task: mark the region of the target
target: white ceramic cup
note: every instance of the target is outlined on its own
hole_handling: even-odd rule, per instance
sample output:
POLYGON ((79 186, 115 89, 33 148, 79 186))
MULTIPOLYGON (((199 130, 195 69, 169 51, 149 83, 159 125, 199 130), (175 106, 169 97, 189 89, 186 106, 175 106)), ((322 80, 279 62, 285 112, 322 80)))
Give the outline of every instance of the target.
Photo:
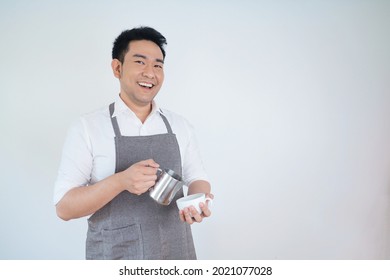
POLYGON ((194 206, 198 213, 202 213, 202 211, 200 208, 199 204, 209 202, 208 204, 209 208, 212 204, 212 199, 210 198, 206 198, 205 194, 203 193, 198 193, 190 195, 181 198, 176 201, 177 207, 178 205, 179 210, 181 210, 187 207, 194 206))

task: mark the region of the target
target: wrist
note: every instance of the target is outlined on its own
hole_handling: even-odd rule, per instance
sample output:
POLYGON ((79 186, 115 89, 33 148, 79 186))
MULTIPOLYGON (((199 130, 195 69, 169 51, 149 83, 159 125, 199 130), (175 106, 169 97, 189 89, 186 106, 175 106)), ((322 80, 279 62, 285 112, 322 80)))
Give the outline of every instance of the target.
POLYGON ((112 184, 111 184, 118 193, 119 193, 125 190, 126 188, 125 180, 124 179, 123 172, 124 171, 113 174, 111 180, 112 178, 112 184))

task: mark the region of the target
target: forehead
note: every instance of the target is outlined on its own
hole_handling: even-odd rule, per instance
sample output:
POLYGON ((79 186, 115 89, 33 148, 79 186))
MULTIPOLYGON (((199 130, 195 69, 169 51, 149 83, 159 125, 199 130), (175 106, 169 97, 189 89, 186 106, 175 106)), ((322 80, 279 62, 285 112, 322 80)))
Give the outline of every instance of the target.
POLYGON ((135 41, 131 41, 129 44, 128 53, 127 51, 126 57, 129 57, 134 55, 135 54, 143 55, 147 57, 148 59, 157 60, 155 59, 163 60, 163 55, 161 50, 159 46, 153 42, 152 41, 144 40, 137 40, 135 41))

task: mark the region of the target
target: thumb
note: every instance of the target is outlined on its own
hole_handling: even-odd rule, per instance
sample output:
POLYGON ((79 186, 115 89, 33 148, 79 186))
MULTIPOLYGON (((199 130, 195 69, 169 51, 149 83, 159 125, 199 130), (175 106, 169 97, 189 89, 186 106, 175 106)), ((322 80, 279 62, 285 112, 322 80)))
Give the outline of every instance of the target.
POLYGON ((148 159, 140 162, 138 163, 140 164, 147 167, 151 167, 158 168, 160 165, 157 163, 152 159, 148 159))

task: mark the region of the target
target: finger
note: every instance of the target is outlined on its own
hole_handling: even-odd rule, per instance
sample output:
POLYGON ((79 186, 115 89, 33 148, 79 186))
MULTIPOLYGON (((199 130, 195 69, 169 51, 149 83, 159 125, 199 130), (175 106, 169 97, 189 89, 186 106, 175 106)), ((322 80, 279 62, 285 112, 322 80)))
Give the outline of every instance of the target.
POLYGON ((142 176, 139 181, 143 181, 147 182, 152 181, 155 183, 155 182, 157 179, 157 175, 155 174, 149 175, 146 174, 142 175, 142 176))
POLYGON ((190 212, 188 208, 185 208, 184 211, 184 216, 185 220, 188 224, 192 225, 194 221, 191 216, 190 212))
POLYGON ((206 197, 208 197, 212 199, 214 199, 214 195, 210 193, 206 194, 206 197))
POLYGON ((185 222, 185 219, 183 210, 180 210, 179 213, 179 217, 182 222, 185 222))
POLYGON ((145 175, 155 175, 156 177, 157 169, 157 168, 150 166, 143 166, 139 168, 140 172, 145 175))
POLYGON ((204 216, 207 217, 209 217, 211 214, 211 212, 207 205, 204 203, 200 203, 200 207, 202 211, 204 216))
POLYGON ((129 189, 130 192, 137 195, 140 195, 148 191, 151 187, 155 185, 155 181, 146 181, 144 182, 139 182, 136 184, 135 184, 133 188, 129 189))
POLYGON ((190 207, 190 211, 193 219, 195 219, 195 221, 199 223, 200 222, 201 222, 203 218, 202 217, 199 213, 195 208, 196 207, 191 206, 193 207, 190 207))
POLYGON ((148 180, 150 181, 145 181, 141 183, 140 183, 139 187, 143 189, 145 189, 145 191, 154 186, 156 182, 154 181, 156 180, 148 180))
POLYGON ((144 160, 137 163, 143 166, 149 167, 158 168, 160 165, 157 163, 152 159, 146 159, 148 160, 144 160))

